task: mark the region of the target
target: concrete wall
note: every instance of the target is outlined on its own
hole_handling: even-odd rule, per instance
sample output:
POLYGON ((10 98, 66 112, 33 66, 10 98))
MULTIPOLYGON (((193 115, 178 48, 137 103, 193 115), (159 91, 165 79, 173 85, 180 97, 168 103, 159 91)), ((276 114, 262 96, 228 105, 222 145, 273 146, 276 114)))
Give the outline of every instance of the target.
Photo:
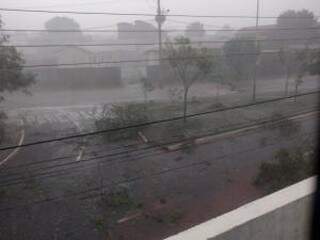
POLYGON ((310 218, 312 198, 314 190, 315 178, 310 178, 282 190, 250 203, 230 212, 169 238, 166 240, 256 240, 307 240, 310 226, 310 218))
POLYGON ((255 240, 309 240, 310 208, 312 197, 308 196, 274 211, 244 224, 218 236, 217 237, 209 238, 209 240, 255 240))

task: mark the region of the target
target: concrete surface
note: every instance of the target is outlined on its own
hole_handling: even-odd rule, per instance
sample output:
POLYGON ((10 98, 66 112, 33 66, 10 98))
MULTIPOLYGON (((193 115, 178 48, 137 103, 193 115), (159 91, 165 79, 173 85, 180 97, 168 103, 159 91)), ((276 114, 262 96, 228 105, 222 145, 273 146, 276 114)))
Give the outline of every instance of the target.
POLYGON ((311 200, 313 196, 315 177, 313 177, 288 187, 275 193, 245 205, 237 209, 174 236, 166 239, 167 240, 241 240, 270 240, 291 240, 295 239, 304 240, 308 239, 311 200))

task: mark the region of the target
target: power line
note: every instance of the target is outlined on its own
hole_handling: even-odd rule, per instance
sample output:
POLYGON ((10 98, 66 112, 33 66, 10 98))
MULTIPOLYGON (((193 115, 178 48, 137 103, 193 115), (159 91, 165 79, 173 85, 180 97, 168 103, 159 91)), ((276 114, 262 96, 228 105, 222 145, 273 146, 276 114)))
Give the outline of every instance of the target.
POLYGON ((305 96, 313 94, 319 94, 320 90, 315 91, 288 96, 266 100, 258 101, 254 103, 243 104, 219 109, 213 110, 192 114, 185 116, 181 116, 153 121, 143 123, 108 129, 90 132, 81 134, 73 135, 62 137, 50 139, 37 141, 23 144, 19 146, 20 145, 15 145, 3 147, 0 148, 0 151, 10 150, 20 148, 26 147, 55 142, 63 141, 78 138, 86 137, 90 136, 104 134, 124 130, 148 126, 176 121, 182 120, 185 118, 193 118, 215 113, 220 112, 243 108, 270 103, 292 98, 305 96))
MULTIPOLYGON (((31 176, 32 177, 36 177, 40 179, 46 179, 59 176, 65 176, 70 172, 74 173, 77 171, 79 172, 84 170, 89 169, 95 168, 95 164, 103 162, 103 165, 106 165, 106 163, 111 164, 115 162, 118 164, 121 163, 125 163, 133 161, 132 159, 128 159, 128 154, 132 154, 126 152, 128 151, 124 151, 116 154, 103 155, 98 157, 89 158, 82 161, 87 165, 76 165, 77 162, 72 162, 46 168, 40 170, 48 170, 53 169, 54 171, 41 172, 31 176), (56 168, 67 167, 71 166, 70 168, 59 170, 56 168), (85 163, 87 160, 89 164, 85 163)), ((10 178, 5 181, 1 180, 0 188, 2 187, 6 187, 14 185, 23 184, 25 177, 17 177, 15 178, 10 178)), ((144 153, 135 155, 130 157, 134 158, 134 159, 138 160, 139 155, 142 155, 141 158, 145 158, 145 157, 165 154, 167 153, 162 151, 155 154, 154 148, 149 150, 151 150, 149 155, 144 153)), ((10 176, 19 176, 19 174, 14 174, 10 176)))
MULTIPOLYGON (((25 164, 21 164, 17 166, 6 168, 5 167, 6 171, 14 169, 22 168, 26 168, 31 166, 48 163, 55 162, 70 158, 74 158, 78 156, 79 155, 71 155, 69 156, 61 157, 50 159, 38 161, 35 161, 31 163, 25 164)), ((139 151, 152 149, 158 147, 164 147, 168 145, 179 143, 182 141, 180 135, 175 135, 173 136, 169 136, 172 138, 179 137, 178 140, 174 140, 169 142, 168 141, 161 143, 157 144, 153 144, 149 146, 142 148, 132 150, 134 151, 129 150, 123 151, 119 153, 123 153, 130 154, 134 152, 139 152, 139 151)), ((141 143, 137 144, 131 144, 110 149, 106 150, 99 151, 98 153, 100 153, 112 150, 126 148, 136 147, 142 144, 139 144, 141 143)), ((79 162, 70 162, 72 163, 67 163, 60 165, 51 166, 44 168, 40 168, 34 170, 36 171, 45 169, 49 169, 53 167, 59 167, 76 164, 81 163, 79 162)), ((98 159, 102 157, 107 157, 116 155, 120 154, 117 152, 109 154, 105 155, 99 156, 94 156, 93 160, 98 159)), ((238 127, 235 129, 239 129, 238 124, 233 124, 229 125, 228 123, 228 129, 227 131, 231 131, 229 128, 234 126, 238 127)), ((206 135, 196 136, 197 138, 207 136, 213 134, 206 132, 206 135)), ((86 163, 92 160, 91 159, 91 158, 80 161, 86 163)), ((245 127, 249 127, 241 125, 241 128, 245 127)), ((215 130, 214 134, 218 134, 215 130)), ((220 134, 224 132, 223 130, 220 134)), ((99 144, 97 145, 101 145, 103 144, 99 144)), ((94 151, 91 153, 95 153, 94 151)), ((9 176, 11 175, 7 175, 5 176, 9 176)))
MULTIPOLYGON (((155 153, 154 149, 162 146, 166 146, 177 142, 167 142, 160 145, 149 146, 145 149, 137 149, 133 151, 122 151, 120 156, 117 152, 116 154, 104 155, 86 159, 84 159, 81 163, 85 164, 85 166, 81 165, 66 169, 46 172, 41 172, 29 177, 41 177, 41 179, 45 179, 58 176, 64 176, 67 172, 73 173, 76 171, 81 171, 94 168, 93 164, 95 164, 97 160, 104 165, 107 163, 110 164, 114 162, 121 163, 131 162, 135 160, 141 160, 141 158, 145 158, 151 156, 162 155, 164 151, 159 149, 159 153, 155 153), (145 154, 144 150, 152 150, 151 154, 145 154), (135 155, 130 155, 134 152, 139 152, 135 155), (128 159, 129 154, 133 159, 128 159), (111 158, 118 156, 117 158, 113 159, 111 158)), ((240 128, 230 129, 217 133, 214 131, 204 134, 191 137, 183 141, 190 141, 199 138, 209 136, 213 136, 221 134, 225 132, 229 132, 249 127, 257 126, 261 126, 270 122, 275 123, 275 119, 271 120, 261 121, 259 123, 247 125, 240 128)), ((22 172, 17 172, 19 173, 10 174, 3 176, 6 178, 10 177, 5 182, 2 179, 0 187, 6 187, 10 185, 22 184, 25 177, 11 178, 13 176, 18 176, 22 174, 22 172)), ((37 169, 32 169, 32 172, 46 170, 54 169, 62 167, 66 167, 74 165, 78 165, 79 162, 71 162, 64 164, 37 169)), ((276 124, 284 120, 288 117, 297 116, 293 115, 277 119, 276 124)), ((189 146, 183 146, 180 148, 169 152, 174 152, 179 151, 184 148, 189 146)), ((303 112, 305 113, 314 112, 314 111, 303 112)))
MULTIPOLYGON (((152 42, 148 43, 100 43, 90 44, 82 43, 84 44, 79 43, 73 44, 72 43, 68 44, 47 44, 31 45, 25 44, 27 45, 0 45, 0 48, 8 47, 29 48, 37 48, 64 47, 91 47, 112 46, 153 46, 158 45, 158 43, 152 42)), ((266 39, 258 40, 260 42, 287 41, 305 41, 320 40, 320 37, 316 37, 312 38, 298 38, 276 39, 266 39)), ((189 43, 192 44, 200 44, 219 43, 226 43, 230 41, 228 40, 211 40, 213 41, 207 40, 209 41, 193 41, 189 43)), ((252 39, 245 40, 239 39, 238 42, 254 42, 257 40, 252 39)), ((182 45, 185 43, 178 43, 174 42, 170 44, 177 45, 182 45)))
MULTIPOLYGON (((154 151, 154 149, 160 147, 165 146, 179 142, 183 141, 181 140, 177 141, 164 143, 146 147, 145 149, 139 149, 131 151, 124 151, 120 152, 120 154, 126 155, 122 157, 121 156, 113 160, 109 160, 110 157, 118 156, 119 153, 100 156, 86 159, 81 163, 87 163, 88 162, 93 164, 95 163, 95 160, 104 161, 102 162, 112 163, 116 161, 119 163, 123 163, 135 161, 126 157, 133 152, 145 150, 150 150, 154 151), (124 161, 120 161, 123 157, 124 161)), ((279 123, 284 120, 288 118, 300 115, 314 112, 314 110, 310 111, 306 111, 302 113, 296 114, 289 116, 280 117, 276 119, 270 119, 266 120, 253 124, 249 124, 234 129, 230 129, 226 131, 222 131, 218 133, 214 131, 213 132, 195 136, 183 140, 186 141, 190 141, 198 138, 219 135, 225 132, 229 132, 245 128, 256 126, 262 126, 271 122, 274 123, 279 123)), ((74 173, 77 168, 77 171, 81 171, 87 169, 91 169, 92 167, 90 163, 90 167, 86 165, 87 166, 78 166, 66 169, 50 172, 45 172, 39 173, 35 175, 32 175, 32 177, 40 177, 45 179, 53 177, 62 176, 66 175, 66 172, 74 173)), ((0 187, 6 187, 10 185, 23 184, 24 177, 19 178, 12 178, 0 185, 0 187)), ((140 160, 147 157, 165 154, 162 150, 160 153, 153 153, 148 155, 143 152, 141 158, 136 158, 141 156, 139 154, 132 156, 135 160, 140 160)), ((33 170, 34 171, 48 170, 53 168, 64 167, 77 164, 79 162, 70 162, 72 163, 67 163, 55 166, 33 170)), ((184 146, 176 150, 169 152, 175 152, 187 147, 188 146, 184 146)), ((6 175, 5 177, 9 177, 13 176, 20 175, 19 173, 17 174, 6 175)), ((3 182, 3 180, 0 181, 3 182)))
MULTIPOLYGON (((67 4, 51 5, 41 6, 37 6, 37 8, 52 8, 59 7, 57 8, 63 7, 74 6, 72 7, 79 6, 83 6, 90 5, 88 6, 103 4, 111 4, 115 2, 119 2, 115 0, 110 0, 112 1, 104 1, 94 2, 80 3, 74 4, 76 3, 71 4, 67 4)), ((30 8, 28 7, 21 7, 20 8, 24 9, 26 8, 30 8)))
MULTIPOLYGON (((26 163, 17 165, 10 167, 2 168, 5 169, 7 171, 13 170, 21 168, 26 168, 32 166, 44 164, 53 162, 57 162, 68 159, 74 159, 78 157, 80 155, 78 154, 72 154, 70 155, 62 156, 44 160, 34 161, 30 163, 26 163)), ((133 144, 129 144, 121 146, 114 147, 104 150, 98 151, 93 151, 87 152, 86 150, 86 155, 88 154, 93 156, 98 153, 101 153, 108 152, 125 148, 126 149, 127 147, 127 149, 139 146, 142 143, 135 143, 133 144)), ((83 146, 87 148, 88 147, 93 147, 105 145, 104 143, 96 143, 98 144, 89 145, 91 146, 83 145, 83 146)), ((0 171, 1 173, 1 169, 0 167, 0 171)))
MULTIPOLYGON (((52 166, 41 168, 33 169, 33 171, 38 171, 51 169, 57 167, 63 167, 71 165, 74 165, 82 163, 89 163, 94 160, 101 159, 101 158, 117 156, 120 154, 131 154, 137 152, 149 150, 152 150, 156 148, 166 147, 168 145, 176 144, 181 142, 182 141, 186 141, 186 139, 181 139, 180 135, 175 135, 177 136, 171 136, 172 138, 176 137, 180 137, 177 140, 167 141, 149 145, 145 147, 131 150, 125 150, 118 152, 111 153, 104 155, 91 157, 86 159, 84 159, 80 162, 70 162, 52 166)), ((68 156, 64 157, 45 160, 34 162, 27 164, 21 164, 17 166, 9 168, 6 168, 6 171, 14 169, 25 168, 36 165, 44 163, 49 163, 58 161, 73 157, 76 157, 76 155, 72 155, 74 156, 68 156)), ((212 132, 211 133, 206 131, 205 135, 198 135, 193 137, 189 137, 188 139, 189 141, 195 138, 204 137, 206 136, 220 134, 226 131, 234 131, 235 129, 230 129, 230 127, 236 126, 237 128, 236 129, 239 129, 238 124, 230 124, 232 125, 228 125, 228 130, 222 131, 218 133, 216 131, 212 132)), ((134 144, 129 147, 136 147, 142 144, 134 144)), ((5 177, 6 177, 18 174, 17 173, 13 174, 5 175, 5 177)), ((109 150, 104 150, 98 152, 100 153, 108 151, 110 151, 110 148, 109 150)), ((248 127, 247 125, 245 126, 242 125, 240 128, 248 127)), ((118 147, 121 148, 125 148, 125 146, 123 147, 118 147)))
MULTIPOLYGON (((120 16, 142 16, 155 17, 156 15, 157 14, 151 13, 133 13, 111 12, 101 12, 79 11, 69 11, 47 10, 31 9, 9 8, 0 8, 0 11, 9 12, 19 12, 32 13, 65 14, 88 15, 97 15, 120 16)), ((201 15, 181 14, 167 14, 164 16, 169 17, 175 17, 198 18, 231 18, 256 19, 256 16, 246 15, 201 15)), ((301 17, 303 16, 297 17, 283 16, 283 18, 290 19, 310 19, 310 17, 301 17)), ((263 19, 276 19, 279 17, 277 16, 261 16, 258 18, 263 19)), ((316 16, 314 17, 318 17, 320 16, 316 16)))
MULTIPOLYGON (((89 30, 83 29, 85 30, 67 29, 59 29, 55 30, 51 29, 10 29, 2 28, 1 27, 0 32, 37 32, 60 33, 104 33, 102 32, 111 33, 156 33, 159 31, 157 30, 117 30, 113 29, 93 30, 89 30)), ((161 32, 168 32, 166 33, 175 32, 204 32, 202 31, 211 32, 254 32, 259 31, 257 32, 266 31, 295 31, 316 30, 320 30, 320 28, 318 27, 296 28, 288 27, 290 28, 278 28, 254 29, 248 28, 232 29, 230 28, 226 29, 222 28, 212 29, 199 30, 185 29, 162 29, 161 32)))
MULTIPOLYGON (((13 207, 4 208, 0 209, 0 212, 7 211, 15 210, 16 208, 32 206, 40 204, 45 203, 56 201, 60 201, 66 199, 66 198, 79 197, 86 194, 94 192, 101 191, 101 187, 97 187, 89 189, 75 193, 64 194, 66 195, 62 197, 56 197, 48 198, 41 200, 35 201, 31 203, 26 204, 13 207)), ((207 161, 203 161, 203 162, 194 163, 186 165, 179 167, 172 168, 153 174, 149 175, 148 178, 152 177, 151 178, 162 175, 172 172, 175 172, 180 170, 189 168, 194 167, 200 165, 207 165, 207 161)), ((116 186, 128 183, 134 182, 140 180, 142 180, 146 177, 142 175, 135 177, 123 181, 113 182, 102 186, 102 188, 106 188, 108 186, 116 186)), ((84 200, 89 197, 84 197, 84 198, 80 200, 84 200)))
MULTIPOLYGON (((232 155, 242 153, 254 151, 258 149, 259 148, 251 148, 253 149, 249 149, 232 154, 224 155, 218 157, 213 160, 219 159, 222 159, 230 155, 232 155)), ((50 175, 45 177, 45 179, 53 177, 58 177, 62 175, 60 174, 56 174, 54 175, 50 175)), ((210 161, 208 159, 207 161, 203 161, 199 164, 203 163, 207 165, 210 165, 210 161)), ((267 147, 272 146, 278 144, 278 141, 277 143, 269 144, 263 147, 267 147)), ((166 172, 167 174, 167 170, 169 172, 175 171, 172 169, 168 169, 164 171, 161 172, 166 172)), ((184 167, 187 165, 180 167, 177 168, 180 169, 184 169, 189 167, 184 167)), ((310 132, 304 135, 308 135, 308 137, 311 133, 315 133, 311 131, 312 132, 310 132)), ((142 156, 144 157, 138 159, 136 160, 141 160, 142 158, 149 157, 147 156, 142 156)), ((289 140, 295 139, 295 138, 296 137, 292 138, 289 140)), ((121 161, 123 162, 127 162, 126 159, 125 161, 121 161)), ((102 189, 106 188, 102 186, 102 189)), ((101 191, 101 186, 100 189, 101 191)), ((19 184, 18 182, 17 184, 19 184)), ((84 200, 83 198, 82 200, 84 200)))
MULTIPOLYGON (((1 212, 6 211, 15 210, 16 208, 32 206, 40 204, 54 201, 58 201, 66 199, 66 198, 79 197, 83 195, 100 191, 108 187, 112 186, 112 187, 120 185, 135 182, 147 178, 143 175, 133 177, 129 179, 116 182, 109 183, 98 187, 96 187, 75 193, 69 193, 62 197, 57 197, 47 198, 42 200, 34 201, 34 202, 22 205, 0 209, 1 212)), ((170 173, 203 165, 207 166, 211 166, 210 160, 200 161, 195 163, 187 164, 180 166, 167 169, 151 174, 147 176, 148 178, 152 178, 160 176, 166 174, 170 173)), ((253 148, 242 151, 237 152, 230 154, 225 154, 213 159, 215 160, 219 159, 223 159, 231 155, 237 155, 257 150, 261 148, 253 148)), ((93 198, 99 194, 95 194, 94 196, 92 195, 82 197, 80 200, 85 200, 93 198)), ((267 147, 274 145, 276 145, 279 143, 274 143, 264 146, 267 147)))
MULTIPOLYGON (((78 169, 78 171, 94 168, 96 166, 91 167, 93 166, 86 167, 81 166, 77 167, 51 172, 46 172, 31 176, 32 177, 36 177, 39 179, 46 179, 54 177, 54 178, 64 176, 68 174, 69 173, 75 173, 75 170, 78 169)), ((118 161, 121 158, 117 158, 111 161, 106 162, 111 163, 115 161, 118 163, 124 163, 141 160, 147 158, 145 157, 160 155, 168 154, 174 152, 175 152, 187 147, 188 146, 184 146, 179 149, 169 152, 164 152, 154 154, 154 152, 151 154, 147 155, 143 155, 139 158, 136 158, 140 156, 132 156, 135 158, 133 159, 134 160, 125 158, 126 159, 122 161, 118 161)), ((12 180, 1 185, 0 187, 6 187, 14 185, 22 184, 25 178, 21 178, 13 179, 13 182, 12 180), (21 181, 14 181, 16 180, 23 180, 21 181)), ((242 152, 249 152, 256 149, 256 148, 251 149, 253 150, 246 150, 242 152)), ((274 120, 268 120, 270 121, 265 121, 265 125, 268 122, 274 122, 274 120)), ((103 161, 109 160, 108 159, 108 158, 102 157, 103 161)), ((267 146, 275 145, 279 143, 268 144, 267 146)), ((279 119, 279 123, 281 121, 280 117, 279 119)), ((295 139, 295 136, 294 138, 291 139, 295 139)), ((312 132, 313 131, 309 132, 312 133, 312 132)), ((304 134, 307 135, 309 134, 304 134)), ((199 137, 201 136, 196 136, 199 137)), ((226 156, 221 156, 224 157, 226 156)))
MULTIPOLYGON (((173 168, 170 168, 157 173, 152 174, 148 176, 148 178, 152 178, 160 176, 165 174, 174 172, 179 171, 185 169, 193 168, 194 167, 203 165, 207 167, 211 166, 211 164, 212 160, 203 160, 205 161, 201 161, 173 168)), ((259 149, 261 149, 261 147, 259 148, 254 148, 241 151, 231 154, 226 154, 216 158, 212 158, 215 160, 219 159, 223 159, 231 155, 237 155, 258 150, 259 149)), ((137 178, 137 177, 127 181, 128 183, 135 182, 141 180, 142 180, 146 177, 143 176, 139 178, 137 178)), ((104 190, 106 187, 112 185, 113 188, 115 186, 111 183, 106 186, 98 187, 96 191, 98 191, 104 190)), ((271 146, 278 145, 278 143, 273 143, 275 144, 266 144, 265 148, 266 147, 270 147, 271 146)), ((81 200, 85 200, 90 198, 94 198, 92 195, 91 196, 82 198, 81 200)), ((309 136, 309 133, 305 134, 309 136)), ((120 186, 123 183, 119 183, 120 186)), ((95 190, 92 189, 92 191, 95 191, 95 190)), ((297 138, 293 138, 291 139, 295 139, 297 138)), ((96 196, 98 196, 97 193, 96 196)))
MULTIPOLYGON (((74 158, 78 157, 78 154, 70 155, 61 157, 57 157, 52 159, 48 159, 39 161, 33 161, 32 163, 24 164, 19 164, 19 165, 7 168, 4 168, 6 171, 24 167, 28 167, 41 164, 44 163, 58 162, 59 161, 71 158, 74 158)), ((121 146, 114 147, 111 149, 110 148, 106 150, 100 151, 98 151, 98 153, 106 152, 106 151, 110 152, 110 150, 114 150, 125 148, 137 147, 138 146, 142 144, 140 143, 137 143, 133 144, 129 144, 121 146)), ((97 143, 99 144, 88 145, 90 146, 84 145, 87 149, 87 147, 92 147, 104 145, 101 143, 97 143)), ((97 152, 95 151, 91 151, 93 152, 89 152, 89 154, 95 155, 97 152)), ((174 135, 170 137, 180 137, 180 135, 174 135)), ((166 143, 169 144, 173 144, 177 142, 169 142, 171 143, 166 143)), ((145 149, 136 149, 139 151, 145 149)), ((228 127, 232 126, 234 125, 228 125, 228 127)), ((158 146, 156 147, 161 147, 162 145, 158 146)), ((87 150, 86 153, 87 154, 88 154, 87 150)))
MULTIPOLYGON (((88 62, 68 63, 46 64, 25 65, 15 66, 4 69, 0 69, 0 71, 10 72, 14 69, 29 68, 50 68, 68 66, 74 66, 99 65, 112 64, 133 63, 143 63, 154 62, 165 61, 176 60, 197 59, 201 59, 213 57, 218 57, 218 55, 205 55, 207 56, 195 57, 191 57, 169 58, 164 58, 140 59, 126 60, 110 61, 88 62)), ((247 52, 231 53, 219 55, 220 56, 247 56, 268 55, 279 54, 280 52, 276 50, 267 50, 269 51, 255 52, 247 52)), ((313 49, 309 49, 306 51, 313 51, 318 49, 319 48, 315 48, 313 49)), ((288 52, 292 52, 290 51, 285 51, 288 52)))
MULTIPOLYGON (((172 22, 175 23, 183 24, 188 25, 192 24, 194 22, 190 22, 189 20, 189 22, 177 20, 167 19, 166 21, 172 22)), ((203 23, 201 23, 205 26, 214 27, 218 27, 222 28, 225 26, 211 24, 203 23)))
POLYGON ((0 8, 0 11, 9 12, 16 12, 35 13, 40 13, 59 14, 67 14, 86 15, 100 15, 119 16, 147 16, 154 17, 155 15, 156 14, 146 13, 130 13, 110 12, 99 12, 79 11, 67 11, 51 10, 29 9, 9 8, 0 8))

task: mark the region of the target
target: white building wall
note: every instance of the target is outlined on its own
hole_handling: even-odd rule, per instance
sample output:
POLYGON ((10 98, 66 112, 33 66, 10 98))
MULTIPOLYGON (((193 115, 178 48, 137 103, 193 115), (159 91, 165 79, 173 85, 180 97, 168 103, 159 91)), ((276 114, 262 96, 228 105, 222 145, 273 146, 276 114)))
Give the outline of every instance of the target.
POLYGON ((174 236, 168 238, 165 240, 255 240, 307 240, 309 236, 310 220, 311 206, 312 198, 315 187, 315 177, 303 181, 260 199, 243 206, 237 209, 174 236))

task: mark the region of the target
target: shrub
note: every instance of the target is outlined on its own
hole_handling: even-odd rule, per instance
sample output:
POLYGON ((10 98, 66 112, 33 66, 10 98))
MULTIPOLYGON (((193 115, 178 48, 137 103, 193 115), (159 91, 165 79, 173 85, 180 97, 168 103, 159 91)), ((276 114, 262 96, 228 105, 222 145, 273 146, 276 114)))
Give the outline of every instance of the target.
POLYGON ((273 113, 271 117, 271 119, 270 123, 266 124, 266 128, 270 130, 277 130, 282 137, 290 137, 297 133, 300 129, 301 127, 300 123, 297 122, 285 116, 280 113, 273 113))
POLYGON ((111 210, 112 211, 120 213, 122 212, 124 213, 131 210, 140 209, 143 207, 143 204, 135 201, 129 192, 128 189, 124 188, 119 188, 117 189, 112 191, 106 194, 104 194, 99 202, 100 207, 105 211, 107 212, 111 210))
POLYGON ((306 152, 301 149, 298 149, 291 153, 287 149, 282 149, 277 151, 274 157, 274 162, 265 162, 261 164, 258 174, 254 181, 254 184, 268 193, 278 190, 302 180, 314 174, 314 168, 313 161, 314 157, 313 154, 306 154, 306 152))
MULTIPOLYGON (((101 115, 96 121, 95 123, 97 130, 111 129, 124 127, 134 125, 138 125, 147 122, 149 119, 146 109, 147 109, 147 105, 144 103, 128 103, 123 105, 113 105, 109 110, 106 106, 101 114, 101 115)), ((102 135, 109 141, 119 141, 127 139, 131 139, 136 137, 138 132, 146 127, 136 127, 128 129, 112 132, 102 135)))

